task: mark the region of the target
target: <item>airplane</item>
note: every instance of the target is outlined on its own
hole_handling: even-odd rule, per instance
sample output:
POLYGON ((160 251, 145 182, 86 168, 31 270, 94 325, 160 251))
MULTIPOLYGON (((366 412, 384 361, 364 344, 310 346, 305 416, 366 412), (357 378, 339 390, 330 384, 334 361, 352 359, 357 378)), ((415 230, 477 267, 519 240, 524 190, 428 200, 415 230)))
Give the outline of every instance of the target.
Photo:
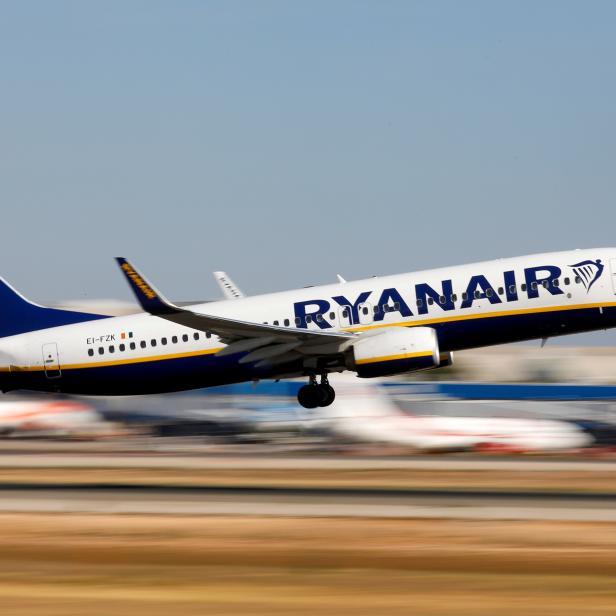
POLYGON ((336 396, 328 375, 349 370, 366 379, 450 366, 456 350, 605 329, 616 326, 616 248, 605 248, 540 254, 361 280, 181 307, 168 301, 127 259, 116 259, 144 313, 117 317, 47 308, 30 302, 4 281, 0 279, 0 391, 23 389, 93 395, 159 393, 264 379, 307 378, 309 382, 298 391, 298 402, 307 409, 330 405, 336 396))
POLYGON ((64 436, 69 435, 80 436, 102 436, 110 432, 110 427, 94 409, 84 403, 71 400, 8 400, 0 401, 0 436, 11 436, 55 435, 64 436))
MULTIPOLYGON (((415 414, 401 411, 390 397, 378 386, 377 379, 368 381, 348 380, 343 377, 337 383, 340 395, 331 406, 318 410, 313 417, 313 424, 325 429, 337 436, 356 442, 377 443, 410 448, 415 451, 428 452, 477 451, 505 453, 521 453, 559 451, 584 448, 594 443, 594 438, 575 424, 553 419, 477 416, 447 416, 415 414)), ((311 425, 309 421, 304 420, 307 427, 311 425)))

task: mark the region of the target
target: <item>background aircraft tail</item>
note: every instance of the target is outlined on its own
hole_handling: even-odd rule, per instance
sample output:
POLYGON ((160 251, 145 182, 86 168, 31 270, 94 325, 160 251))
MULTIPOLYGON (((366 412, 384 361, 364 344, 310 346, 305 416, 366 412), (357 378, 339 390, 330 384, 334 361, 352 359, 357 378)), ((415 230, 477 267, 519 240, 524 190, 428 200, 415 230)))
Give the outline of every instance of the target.
POLYGON ((4 280, 0 278, 0 338, 48 328, 106 318, 104 315, 71 311, 45 307, 31 302, 24 297, 4 280))

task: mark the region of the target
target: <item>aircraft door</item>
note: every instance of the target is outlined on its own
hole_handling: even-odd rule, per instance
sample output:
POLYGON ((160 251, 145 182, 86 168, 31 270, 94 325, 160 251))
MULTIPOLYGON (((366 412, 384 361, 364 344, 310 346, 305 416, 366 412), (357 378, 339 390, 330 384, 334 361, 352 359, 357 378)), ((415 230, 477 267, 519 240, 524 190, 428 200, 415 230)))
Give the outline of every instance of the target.
POLYGON ((57 343, 47 343, 42 345, 42 349, 43 363, 46 376, 49 379, 59 378, 61 375, 61 371, 57 343))

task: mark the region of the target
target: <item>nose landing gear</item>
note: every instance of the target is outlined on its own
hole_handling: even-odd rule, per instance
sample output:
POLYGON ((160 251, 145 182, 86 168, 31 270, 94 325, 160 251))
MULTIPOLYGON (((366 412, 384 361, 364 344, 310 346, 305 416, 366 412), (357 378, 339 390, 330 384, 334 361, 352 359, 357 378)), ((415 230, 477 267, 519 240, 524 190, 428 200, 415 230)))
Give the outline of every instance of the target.
POLYGON ((298 401, 304 408, 310 409, 329 406, 335 400, 335 391, 328 381, 326 373, 321 376, 321 384, 318 383, 315 375, 311 375, 309 383, 300 388, 297 395, 298 401))

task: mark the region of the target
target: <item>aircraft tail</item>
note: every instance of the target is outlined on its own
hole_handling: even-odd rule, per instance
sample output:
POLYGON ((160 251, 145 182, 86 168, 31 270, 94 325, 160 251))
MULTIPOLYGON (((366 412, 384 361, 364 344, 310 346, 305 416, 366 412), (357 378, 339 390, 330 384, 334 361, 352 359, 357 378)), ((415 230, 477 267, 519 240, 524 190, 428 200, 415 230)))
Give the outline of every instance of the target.
POLYGON ((77 312, 46 307, 30 302, 4 280, 0 277, 0 338, 48 328, 106 318, 105 315, 77 312))

